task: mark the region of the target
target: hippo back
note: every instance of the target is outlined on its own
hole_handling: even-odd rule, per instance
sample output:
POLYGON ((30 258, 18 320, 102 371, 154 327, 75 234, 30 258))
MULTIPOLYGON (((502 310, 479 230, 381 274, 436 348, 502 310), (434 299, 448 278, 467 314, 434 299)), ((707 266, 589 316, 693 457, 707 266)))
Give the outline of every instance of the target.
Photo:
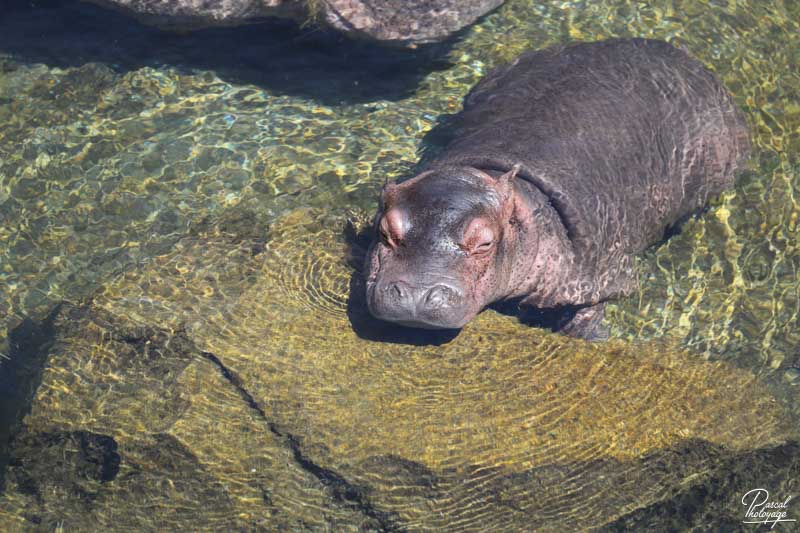
POLYGON ((520 175, 546 194, 563 222, 578 257, 601 267, 612 255, 635 254, 663 237, 665 229, 732 184, 734 172, 749 149, 746 123, 723 86, 702 65, 682 51, 662 41, 631 39, 586 43, 525 53, 509 65, 492 71, 467 95, 454 139, 428 167, 468 165, 490 171, 504 171, 520 163, 520 175))

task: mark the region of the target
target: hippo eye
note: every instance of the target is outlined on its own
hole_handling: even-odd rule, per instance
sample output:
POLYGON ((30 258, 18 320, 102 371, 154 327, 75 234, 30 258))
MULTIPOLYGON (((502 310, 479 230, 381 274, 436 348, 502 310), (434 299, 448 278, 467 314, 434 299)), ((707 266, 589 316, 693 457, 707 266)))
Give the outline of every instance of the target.
POLYGON ((469 254, 476 255, 482 255, 488 253, 492 248, 494 244, 493 239, 486 239, 488 240, 483 240, 473 245, 467 250, 469 254))
POLYGON ((494 242, 490 240, 488 241, 482 242, 476 245, 474 249, 473 248, 473 253, 484 253, 489 251, 493 245, 495 243, 494 242))
POLYGON ((479 218, 471 221, 465 232, 463 244, 461 246, 463 250, 470 254, 474 254, 478 255, 487 253, 491 250, 495 242, 495 233, 488 223, 483 219, 479 218))

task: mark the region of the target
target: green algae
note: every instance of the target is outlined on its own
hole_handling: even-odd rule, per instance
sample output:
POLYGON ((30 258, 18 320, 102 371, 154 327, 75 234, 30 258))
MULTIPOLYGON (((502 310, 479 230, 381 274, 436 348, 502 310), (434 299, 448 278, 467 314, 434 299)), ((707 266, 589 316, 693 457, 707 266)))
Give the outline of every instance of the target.
MULTIPOLYGON (((448 51, 449 68, 429 69, 409 93, 383 98, 341 78, 331 82, 326 98, 311 98, 202 67, 189 69, 170 63, 121 67, 100 60, 57 66, 0 50, 0 328, 10 332, 27 318, 44 319, 57 302, 66 301, 54 324, 55 338, 33 402, 13 445, 0 508, 2 529, 215 529, 276 530, 437 529, 498 530, 582 528, 604 524, 657 525, 699 491, 711 491, 713 515, 680 518, 680 528, 739 519, 738 489, 762 482, 790 492, 797 467, 796 430, 800 415, 797 381, 800 301, 798 231, 800 100, 800 9, 791 2, 534 2, 511 1, 470 30, 448 51), (383 182, 410 171, 423 151, 437 149, 431 129, 459 110, 461 98, 487 70, 529 48, 617 36, 661 37, 685 47, 718 74, 745 111, 753 131, 754 157, 741 181, 663 245, 648 251, 638 262, 640 292, 607 306, 612 341, 589 345, 523 326, 513 318, 487 310, 455 338, 431 338, 394 330, 369 319, 359 298, 358 243, 345 237, 348 219, 368 220, 383 182), (753 474, 742 474, 736 464, 752 465, 753 474)), ((1 340, 0 354, 16 353, 8 340, 1 340)), ((279 52, 302 63, 289 44, 279 52)))

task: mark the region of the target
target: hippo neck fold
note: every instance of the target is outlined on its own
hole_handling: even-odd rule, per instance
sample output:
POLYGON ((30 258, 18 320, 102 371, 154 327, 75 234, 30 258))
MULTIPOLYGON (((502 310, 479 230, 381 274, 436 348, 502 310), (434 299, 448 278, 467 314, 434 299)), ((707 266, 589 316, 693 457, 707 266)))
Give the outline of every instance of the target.
MULTIPOLYGON (((525 303, 543 307, 555 307, 564 304, 574 297, 571 280, 577 276, 575 253, 564 218, 547 194, 538 187, 530 172, 521 168, 514 183, 515 212, 508 224, 513 242, 506 242, 506 258, 507 270, 511 273, 502 293, 497 295, 497 299, 508 299, 535 295, 535 301, 528 299, 525 303), (518 265, 529 265, 522 270, 518 265)), ((497 179, 510 169, 496 164, 471 168, 497 179)))

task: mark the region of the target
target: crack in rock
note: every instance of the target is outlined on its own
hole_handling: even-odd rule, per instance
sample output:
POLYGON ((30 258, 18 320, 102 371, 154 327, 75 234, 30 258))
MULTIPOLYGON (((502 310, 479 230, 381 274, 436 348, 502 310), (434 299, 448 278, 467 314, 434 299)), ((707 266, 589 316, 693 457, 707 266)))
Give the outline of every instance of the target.
POLYGON ((366 488, 354 484, 335 471, 318 464, 304 454, 298 437, 290 433, 280 430, 274 422, 270 421, 265 412, 246 388, 240 378, 223 363, 215 354, 205 351, 199 351, 200 355, 215 366, 226 380, 234 387, 245 402, 265 423, 271 432, 285 444, 292 452, 295 460, 299 466, 319 480, 323 485, 329 489, 335 500, 352 508, 378 523, 380 531, 399 532, 404 530, 397 523, 396 516, 392 513, 385 512, 378 509, 369 501, 366 488))

